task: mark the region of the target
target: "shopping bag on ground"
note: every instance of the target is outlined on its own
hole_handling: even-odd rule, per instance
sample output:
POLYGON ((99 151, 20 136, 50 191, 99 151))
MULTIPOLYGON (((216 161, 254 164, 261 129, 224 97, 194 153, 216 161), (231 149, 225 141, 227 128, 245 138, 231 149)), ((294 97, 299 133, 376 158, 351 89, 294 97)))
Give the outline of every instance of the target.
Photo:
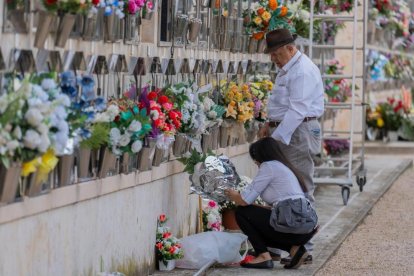
POLYGON ((240 251, 242 243, 247 241, 247 236, 240 233, 233 233, 210 231, 212 232, 205 232, 193 235, 180 239, 183 251, 184 251, 184 258, 176 261, 176 267, 190 269, 199 269, 208 263, 215 261, 223 264, 240 262, 245 257, 240 255, 240 251))

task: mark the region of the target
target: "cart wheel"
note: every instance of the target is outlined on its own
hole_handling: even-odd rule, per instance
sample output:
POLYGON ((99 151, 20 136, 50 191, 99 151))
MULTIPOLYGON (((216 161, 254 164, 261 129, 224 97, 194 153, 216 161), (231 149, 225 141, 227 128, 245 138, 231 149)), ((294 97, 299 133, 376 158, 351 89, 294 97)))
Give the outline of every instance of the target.
POLYGON ((364 191, 363 190, 363 188, 366 183, 366 177, 365 175, 363 176, 356 176, 356 181, 359 187, 360 192, 364 191))
POLYGON ((347 205, 350 193, 350 188, 348 187, 342 187, 342 194, 343 204, 346 205, 347 205))

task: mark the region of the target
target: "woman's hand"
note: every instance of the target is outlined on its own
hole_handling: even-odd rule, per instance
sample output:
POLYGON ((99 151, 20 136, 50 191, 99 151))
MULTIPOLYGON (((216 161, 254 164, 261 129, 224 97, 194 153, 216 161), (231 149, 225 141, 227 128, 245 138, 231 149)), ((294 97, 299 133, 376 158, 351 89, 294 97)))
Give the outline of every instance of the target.
POLYGON ((269 132, 269 127, 267 123, 265 123, 259 130, 257 135, 259 139, 261 138, 268 137, 270 135, 269 132))
POLYGON ((228 189, 224 192, 227 197, 228 197, 230 201, 234 201, 236 205, 239 205, 244 206, 248 205, 242 198, 239 192, 236 191, 232 189, 228 189))

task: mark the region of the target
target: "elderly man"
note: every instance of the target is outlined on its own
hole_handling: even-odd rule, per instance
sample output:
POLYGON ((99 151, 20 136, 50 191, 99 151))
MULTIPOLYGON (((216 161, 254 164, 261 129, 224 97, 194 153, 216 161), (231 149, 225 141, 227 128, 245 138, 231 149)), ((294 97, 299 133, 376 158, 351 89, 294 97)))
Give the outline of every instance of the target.
MULTIPOLYGON (((275 63, 280 70, 276 78, 275 83, 268 100, 268 120, 259 131, 258 137, 271 136, 277 141, 288 159, 303 175, 308 191, 308 199, 314 204, 314 184, 313 180, 314 166, 312 156, 319 153, 321 149, 321 133, 319 119, 324 111, 324 87, 319 68, 308 58, 298 50, 294 43, 296 36, 286 29, 278 29, 267 33, 266 38, 267 47, 266 52, 270 55, 271 61, 275 63)), ((305 247, 310 253, 312 250, 312 243, 308 243, 305 247)), ((286 264, 290 262, 289 258, 283 258, 281 262, 286 264)), ((305 263, 311 263, 313 258, 310 254, 305 263)))

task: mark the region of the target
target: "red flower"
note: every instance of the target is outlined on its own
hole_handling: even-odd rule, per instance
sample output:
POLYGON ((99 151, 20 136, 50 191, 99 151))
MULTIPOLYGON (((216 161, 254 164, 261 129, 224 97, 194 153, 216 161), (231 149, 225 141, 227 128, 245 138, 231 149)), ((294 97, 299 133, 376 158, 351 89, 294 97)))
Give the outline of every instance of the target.
POLYGON ((155 100, 157 97, 158 96, 156 92, 153 91, 149 93, 147 97, 148 97, 149 100, 155 100))
POLYGON ((45 3, 48 5, 53 5, 57 3, 57 0, 45 0, 45 3))
POLYGON ((165 239, 169 239, 167 238, 171 237, 172 234, 169 232, 167 232, 163 234, 163 238, 165 239))
POLYGON ((160 242, 156 244, 156 246, 160 251, 161 249, 163 246, 164 245, 160 242))
POLYGON ((254 259, 254 256, 248 255, 244 258, 245 259, 241 261, 240 264, 248 263, 254 259))
POLYGON ((176 247, 171 247, 169 251, 169 253, 174 254, 175 248, 176 247))
POLYGON ((159 217, 159 221, 161 222, 165 222, 166 220, 166 215, 165 214, 161 214, 159 217))
POLYGON ((98 5, 100 2, 100 0, 92 0, 92 4, 95 6, 99 6, 98 5))
POLYGON ((158 120, 154 120, 154 123, 155 127, 159 128, 163 125, 163 121, 160 119, 156 119, 158 120))
POLYGON ((217 203, 215 201, 211 200, 208 202, 209 207, 213 208, 217 206, 217 203))
POLYGON ((162 96, 158 99, 158 101, 161 105, 168 102, 169 100, 167 96, 164 95, 162 96))

